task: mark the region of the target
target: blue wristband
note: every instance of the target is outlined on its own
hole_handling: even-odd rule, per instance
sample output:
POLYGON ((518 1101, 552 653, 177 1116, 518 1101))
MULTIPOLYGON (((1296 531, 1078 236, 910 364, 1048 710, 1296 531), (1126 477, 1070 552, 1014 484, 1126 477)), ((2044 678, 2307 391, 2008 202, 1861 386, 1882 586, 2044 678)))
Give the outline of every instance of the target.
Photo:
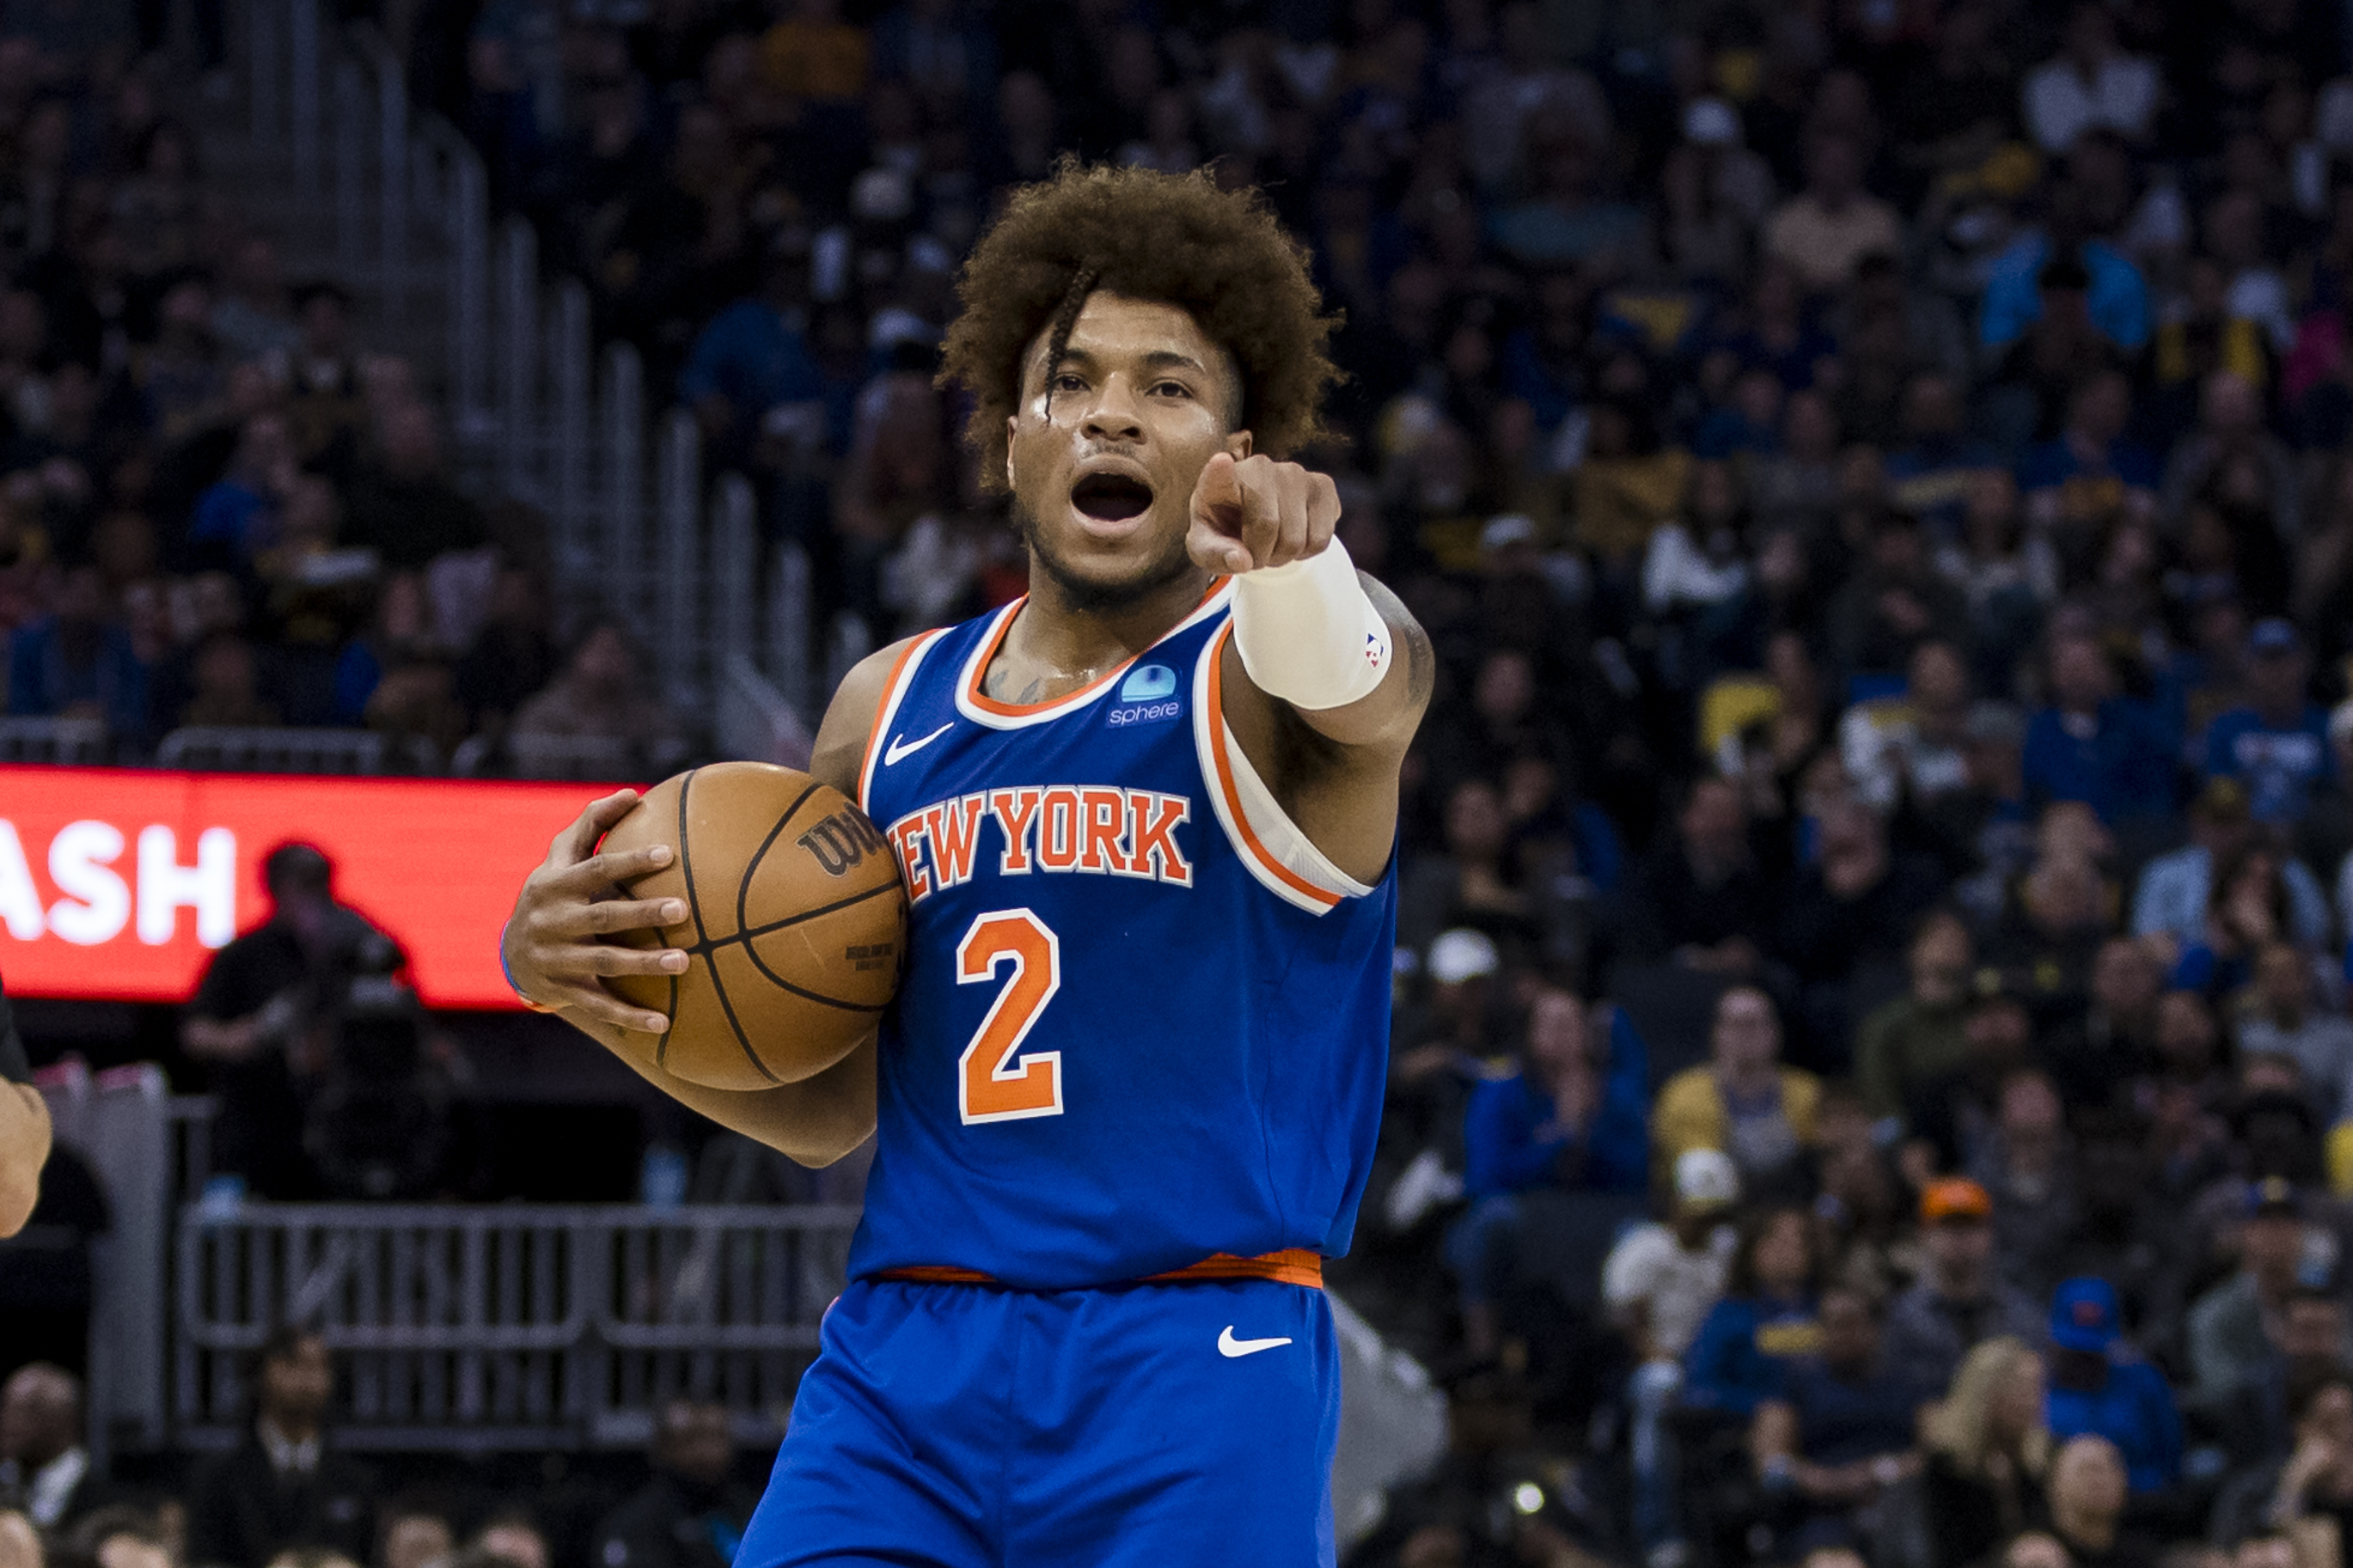
POLYGON ((502 923, 497 946, 501 973, 511 991, 527 1008, 541 1012, 554 1012, 554 1009, 533 1000, 522 992, 512 974, 504 952, 504 939, 512 921, 502 923))

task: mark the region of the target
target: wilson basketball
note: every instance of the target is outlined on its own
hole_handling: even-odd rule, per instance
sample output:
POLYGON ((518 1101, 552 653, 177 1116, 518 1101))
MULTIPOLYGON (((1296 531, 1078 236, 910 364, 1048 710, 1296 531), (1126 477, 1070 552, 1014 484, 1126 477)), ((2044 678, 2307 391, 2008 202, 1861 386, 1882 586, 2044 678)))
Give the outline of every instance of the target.
POLYGON ((896 863, 882 836, 853 804, 830 786, 787 768, 740 761, 691 769, 654 787, 604 838, 607 850, 629 850, 666 842, 674 851, 672 863, 625 888, 635 899, 679 898, 689 905, 687 921, 664 930, 625 933, 629 946, 676 946, 691 954, 684 974, 612 977, 612 989, 634 1004, 664 1012, 671 1023, 653 1050, 657 1066, 688 1081, 716 1089, 756 1089, 807 1078, 841 1060, 874 1026, 897 989, 905 935, 906 902, 896 863))

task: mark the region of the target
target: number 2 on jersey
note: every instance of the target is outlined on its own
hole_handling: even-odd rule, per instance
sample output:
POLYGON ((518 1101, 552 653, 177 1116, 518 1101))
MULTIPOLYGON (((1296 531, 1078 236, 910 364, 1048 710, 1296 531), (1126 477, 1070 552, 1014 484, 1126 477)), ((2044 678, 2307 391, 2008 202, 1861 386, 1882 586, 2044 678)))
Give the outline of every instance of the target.
POLYGON ((1013 971, 959 1058, 959 1107, 965 1125, 1062 1114, 1064 1110, 1059 1050, 1021 1057, 1020 1048, 1034 1023, 1060 986, 1059 938, 1029 910, 1021 908, 977 916, 956 948, 958 984, 991 982, 1008 962, 1013 971))

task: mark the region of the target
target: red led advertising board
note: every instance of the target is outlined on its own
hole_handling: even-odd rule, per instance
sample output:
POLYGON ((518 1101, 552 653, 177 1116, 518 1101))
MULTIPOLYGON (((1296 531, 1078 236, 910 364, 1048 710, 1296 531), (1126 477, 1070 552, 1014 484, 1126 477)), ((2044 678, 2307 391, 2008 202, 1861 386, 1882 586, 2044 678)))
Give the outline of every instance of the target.
POLYGON ((335 895, 400 942, 424 1002, 449 1008, 515 1008, 498 963, 497 939, 519 888, 556 832, 607 787, 580 784, 242 775, 115 769, 0 766, 0 980, 12 995, 175 1002, 190 996, 212 951, 268 917, 259 865, 273 847, 295 838, 317 845, 335 863, 335 895))

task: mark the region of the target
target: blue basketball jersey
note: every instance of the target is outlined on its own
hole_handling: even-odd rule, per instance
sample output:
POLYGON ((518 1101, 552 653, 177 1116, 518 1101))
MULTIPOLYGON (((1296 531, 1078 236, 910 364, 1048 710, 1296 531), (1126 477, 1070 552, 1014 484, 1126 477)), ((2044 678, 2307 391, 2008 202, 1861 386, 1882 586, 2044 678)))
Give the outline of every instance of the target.
POLYGON ((1018 708, 984 696, 980 682, 1022 604, 917 640, 889 683, 862 764, 859 801, 892 846, 911 897, 907 970, 880 1034, 877 1152, 850 1261, 853 1276, 964 1272, 1028 1289, 1081 1289, 1143 1279, 1220 1258, 1345 1252, 1374 1149, 1385 1084, 1395 908, 1395 865, 1371 888, 1339 872, 1286 817, 1227 729, 1219 705, 1231 586, 1221 585, 1162 640, 1085 689, 1054 701, 1018 708))

